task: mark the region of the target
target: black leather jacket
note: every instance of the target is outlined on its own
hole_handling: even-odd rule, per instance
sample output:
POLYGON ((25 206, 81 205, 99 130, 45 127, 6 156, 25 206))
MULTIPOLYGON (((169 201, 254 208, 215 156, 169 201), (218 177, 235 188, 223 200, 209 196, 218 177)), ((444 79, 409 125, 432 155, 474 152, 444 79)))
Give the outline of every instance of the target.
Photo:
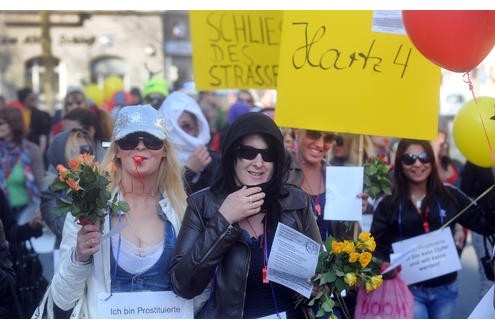
MULTIPOLYGON (((185 298, 190 299, 202 293, 209 285, 216 271, 213 292, 211 298, 206 304, 207 317, 214 318, 242 318, 243 314, 245 293, 250 262, 250 248, 243 239, 241 230, 238 224, 230 224, 218 211, 226 196, 220 197, 213 194, 211 190, 207 188, 192 195, 188 199, 188 205, 178 237, 170 269, 172 287, 176 294, 185 298)), ((310 204, 310 200, 306 193, 297 187, 285 185, 282 193, 289 196, 279 199, 282 210, 279 222, 295 229, 321 244, 321 240, 318 229, 310 204)))

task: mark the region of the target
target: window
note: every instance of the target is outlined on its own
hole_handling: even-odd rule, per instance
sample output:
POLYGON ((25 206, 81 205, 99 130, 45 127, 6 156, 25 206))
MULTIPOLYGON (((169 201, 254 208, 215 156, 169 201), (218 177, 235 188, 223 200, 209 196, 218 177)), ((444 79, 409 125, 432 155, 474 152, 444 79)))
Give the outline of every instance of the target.
POLYGON ((109 76, 116 76, 120 77, 125 82, 126 63, 120 57, 114 56, 104 56, 102 57, 98 57, 92 60, 90 64, 91 77, 91 81, 99 85, 103 85, 105 78, 109 76))
MULTIPOLYGON (((45 64, 41 57, 36 57, 27 61, 25 65, 25 85, 32 88, 34 92, 41 94, 44 92, 44 84, 47 77, 45 64)), ((51 65, 53 65, 53 71, 54 75, 52 79, 52 91, 58 95, 60 88, 60 62, 58 58, 52 57, 51 60, 51 65)))

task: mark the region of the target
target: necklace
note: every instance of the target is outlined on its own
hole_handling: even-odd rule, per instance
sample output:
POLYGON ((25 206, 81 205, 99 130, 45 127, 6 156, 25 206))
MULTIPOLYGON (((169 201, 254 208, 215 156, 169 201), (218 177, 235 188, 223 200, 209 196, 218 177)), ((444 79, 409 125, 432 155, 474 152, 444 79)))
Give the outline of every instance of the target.
MULTIPOLYGON (((136 224, 135 219, 126 214, 124 218, 127 227, 129 228, 127 236, 127 240, 133 244, 138 248, 143 249, 149 248, 149 247, 157 244, 162 241, 154 237, 150 236, 150 232, 142 229, 138 229, 139 225, 140 224, 136 224), (133 238, 130 238, 132 234, 133 238), (135 237, 135 241, 131 241, 134 239, 135 237)), ((155 228, 151 231, 157 231, 158 227, 155 228)), ((145 224, 152 224, 151 222, 145 224)), ((161 239, 161 234, 160 237, 161 239)))
MULTIPOLYGON (((316 212, 319 217, 322 215, 322 211, 320 203, 320 199, 321 193, 319 193, 319 189, 317 193, 318 194, 314 194, 309 182, 307 181, 306 176, 303 172, 303 181, 301 184, 301 186, 305 184, 309 190, 310 195, 311 195, 315 202, 315 203, 314 207, 316 212)), ((320 181, 320 190, 323 185, 323 178, 321 178, 320 181)))
POLYGON ((411 195, 411 199, 416 207, 416 208, 420 209, 421 207, 422 202, 425 197, 425 194, 421 195, 423 196, 417 197, 412 194, 411 195))
POLYGON ((252 225, 250 221, 250 218, 247 218, 247 222, 250 229, 253 235, 254 238, 255 236, 255 239, 258 235, 256 231, 252 225))
POLYGON ((258 238, 260 234, 258 231, 260 230, 255 228, 251 222, 251 219, 254 219, 254 223, 257 224, 258 224, 257 227, 259 227, 259 225, 258 223, 265 217, 265 213, 263 212, 261 212, 259 213, 249 217, 242 221, 246 221, 247 225, 247 227, 245 225, 243 226, 247 228, 243 228, 246 230, 249 229, 250 233, 251 236, 255 238, 258 238))

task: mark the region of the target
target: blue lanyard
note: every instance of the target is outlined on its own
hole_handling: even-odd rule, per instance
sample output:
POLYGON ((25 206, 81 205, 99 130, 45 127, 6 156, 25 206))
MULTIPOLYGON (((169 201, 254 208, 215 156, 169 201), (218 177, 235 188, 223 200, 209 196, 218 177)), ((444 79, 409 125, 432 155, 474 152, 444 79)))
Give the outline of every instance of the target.
MULTIPOLYGON (((116 260, 115 265, 113 277, 114 281, 116 278, 117 272, 119 259, 120 255, 121 243, 121 233, 119 233, 118 245, 117 252, 116 260)), ((119 224, 121 221, 122 213, 119 209, 118 214, 118 218, 119 224)))
MULTIPOLYGON (((445 219, 446 214, 444 210, 441 207, 437 197, 435 195, 435 202, 437 206, 439 213, 439 214, 441 221, 441 225, 443 226, 445 219)), ((398 221, 399 227, 399 235, 401 242, 402 240, 402 206, 403 208, 402 201, 401 201, 399 205, 398 221)))
MULTIPOLYGON (((267 214, 264 219, 264 254, 266 266, 268 263, 268 245, 267 240, 268 242, 268 238, 267 227, 266 229, 268 218, 268 214, 267 214)), ((270 286, 272 294, 272 297, 276 314, 278 319, 281 319, 281 317, 278 309, 276 297, 273 285, 271 281, 269 281, 270 286)))
MULTIPOLYGON (((121 239, 121 235, 119 232, 119 237, 118 244, 116 260, 113 276, 113 280, 117 279, 116 278, 118 266, 119 256, 120 258, 121 239)), ((112 288, 110 288, 110 295, 106 298, 103 300, 106 301, 112 297, 113 293, 112 288)), ((121 220, 122 213, 119 209, 118 214, 118 220, 120 224, 121 220)), ((109 217, 111 218, 111 214, 109 217)))

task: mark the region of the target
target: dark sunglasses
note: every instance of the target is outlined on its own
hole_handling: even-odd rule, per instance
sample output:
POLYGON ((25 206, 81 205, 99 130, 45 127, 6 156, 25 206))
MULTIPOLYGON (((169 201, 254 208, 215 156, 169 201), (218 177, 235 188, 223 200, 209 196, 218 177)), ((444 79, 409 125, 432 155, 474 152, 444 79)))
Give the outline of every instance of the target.
POLYGON ((80 148, 80 154, 86 154, 93 155, 93 152, 90 146, 88 145, 80 145, 79 150, 80 148))
POLYGON ((241 158, 248 160, 252 160, 256 158, 258 154, 261 154, 263 161, 268 162, 274 162, 275 160, 275 154, 268 149, 260 149, 249 146, 243 145, 242 144, 238 146, 237 153, 238 157, 241 158))
POLYGON ((157 138, 147 133, 143 133, 139 132, 140 133, 133 133, 128 135, 123 138, 116 141, 117 145, 123 150, 130 150, 136 148, 140 141, 143 141, 145 147, 151 150, 158 150, 162 148, 164 144, 164 141, 157 138))
MULTIPOLYGON (((306 130, 306 136, 310 138, 310 139, 317 140, 321 138, 322 134, 321 132, 312 130, 306 130)), ((335 138, 335 134, 331 133, 327 133, 322 135, 325 143, 329 143, 333 142, 335 138)))
POLYGON ((406 153, 401 156, 401 161, 406 165, 411 165, 415 163, 418 158, 421 163, 425 164, 429 163, 431 160, 427 153, 426 152, 422 152, 417 155, 416 154, 406 153))

